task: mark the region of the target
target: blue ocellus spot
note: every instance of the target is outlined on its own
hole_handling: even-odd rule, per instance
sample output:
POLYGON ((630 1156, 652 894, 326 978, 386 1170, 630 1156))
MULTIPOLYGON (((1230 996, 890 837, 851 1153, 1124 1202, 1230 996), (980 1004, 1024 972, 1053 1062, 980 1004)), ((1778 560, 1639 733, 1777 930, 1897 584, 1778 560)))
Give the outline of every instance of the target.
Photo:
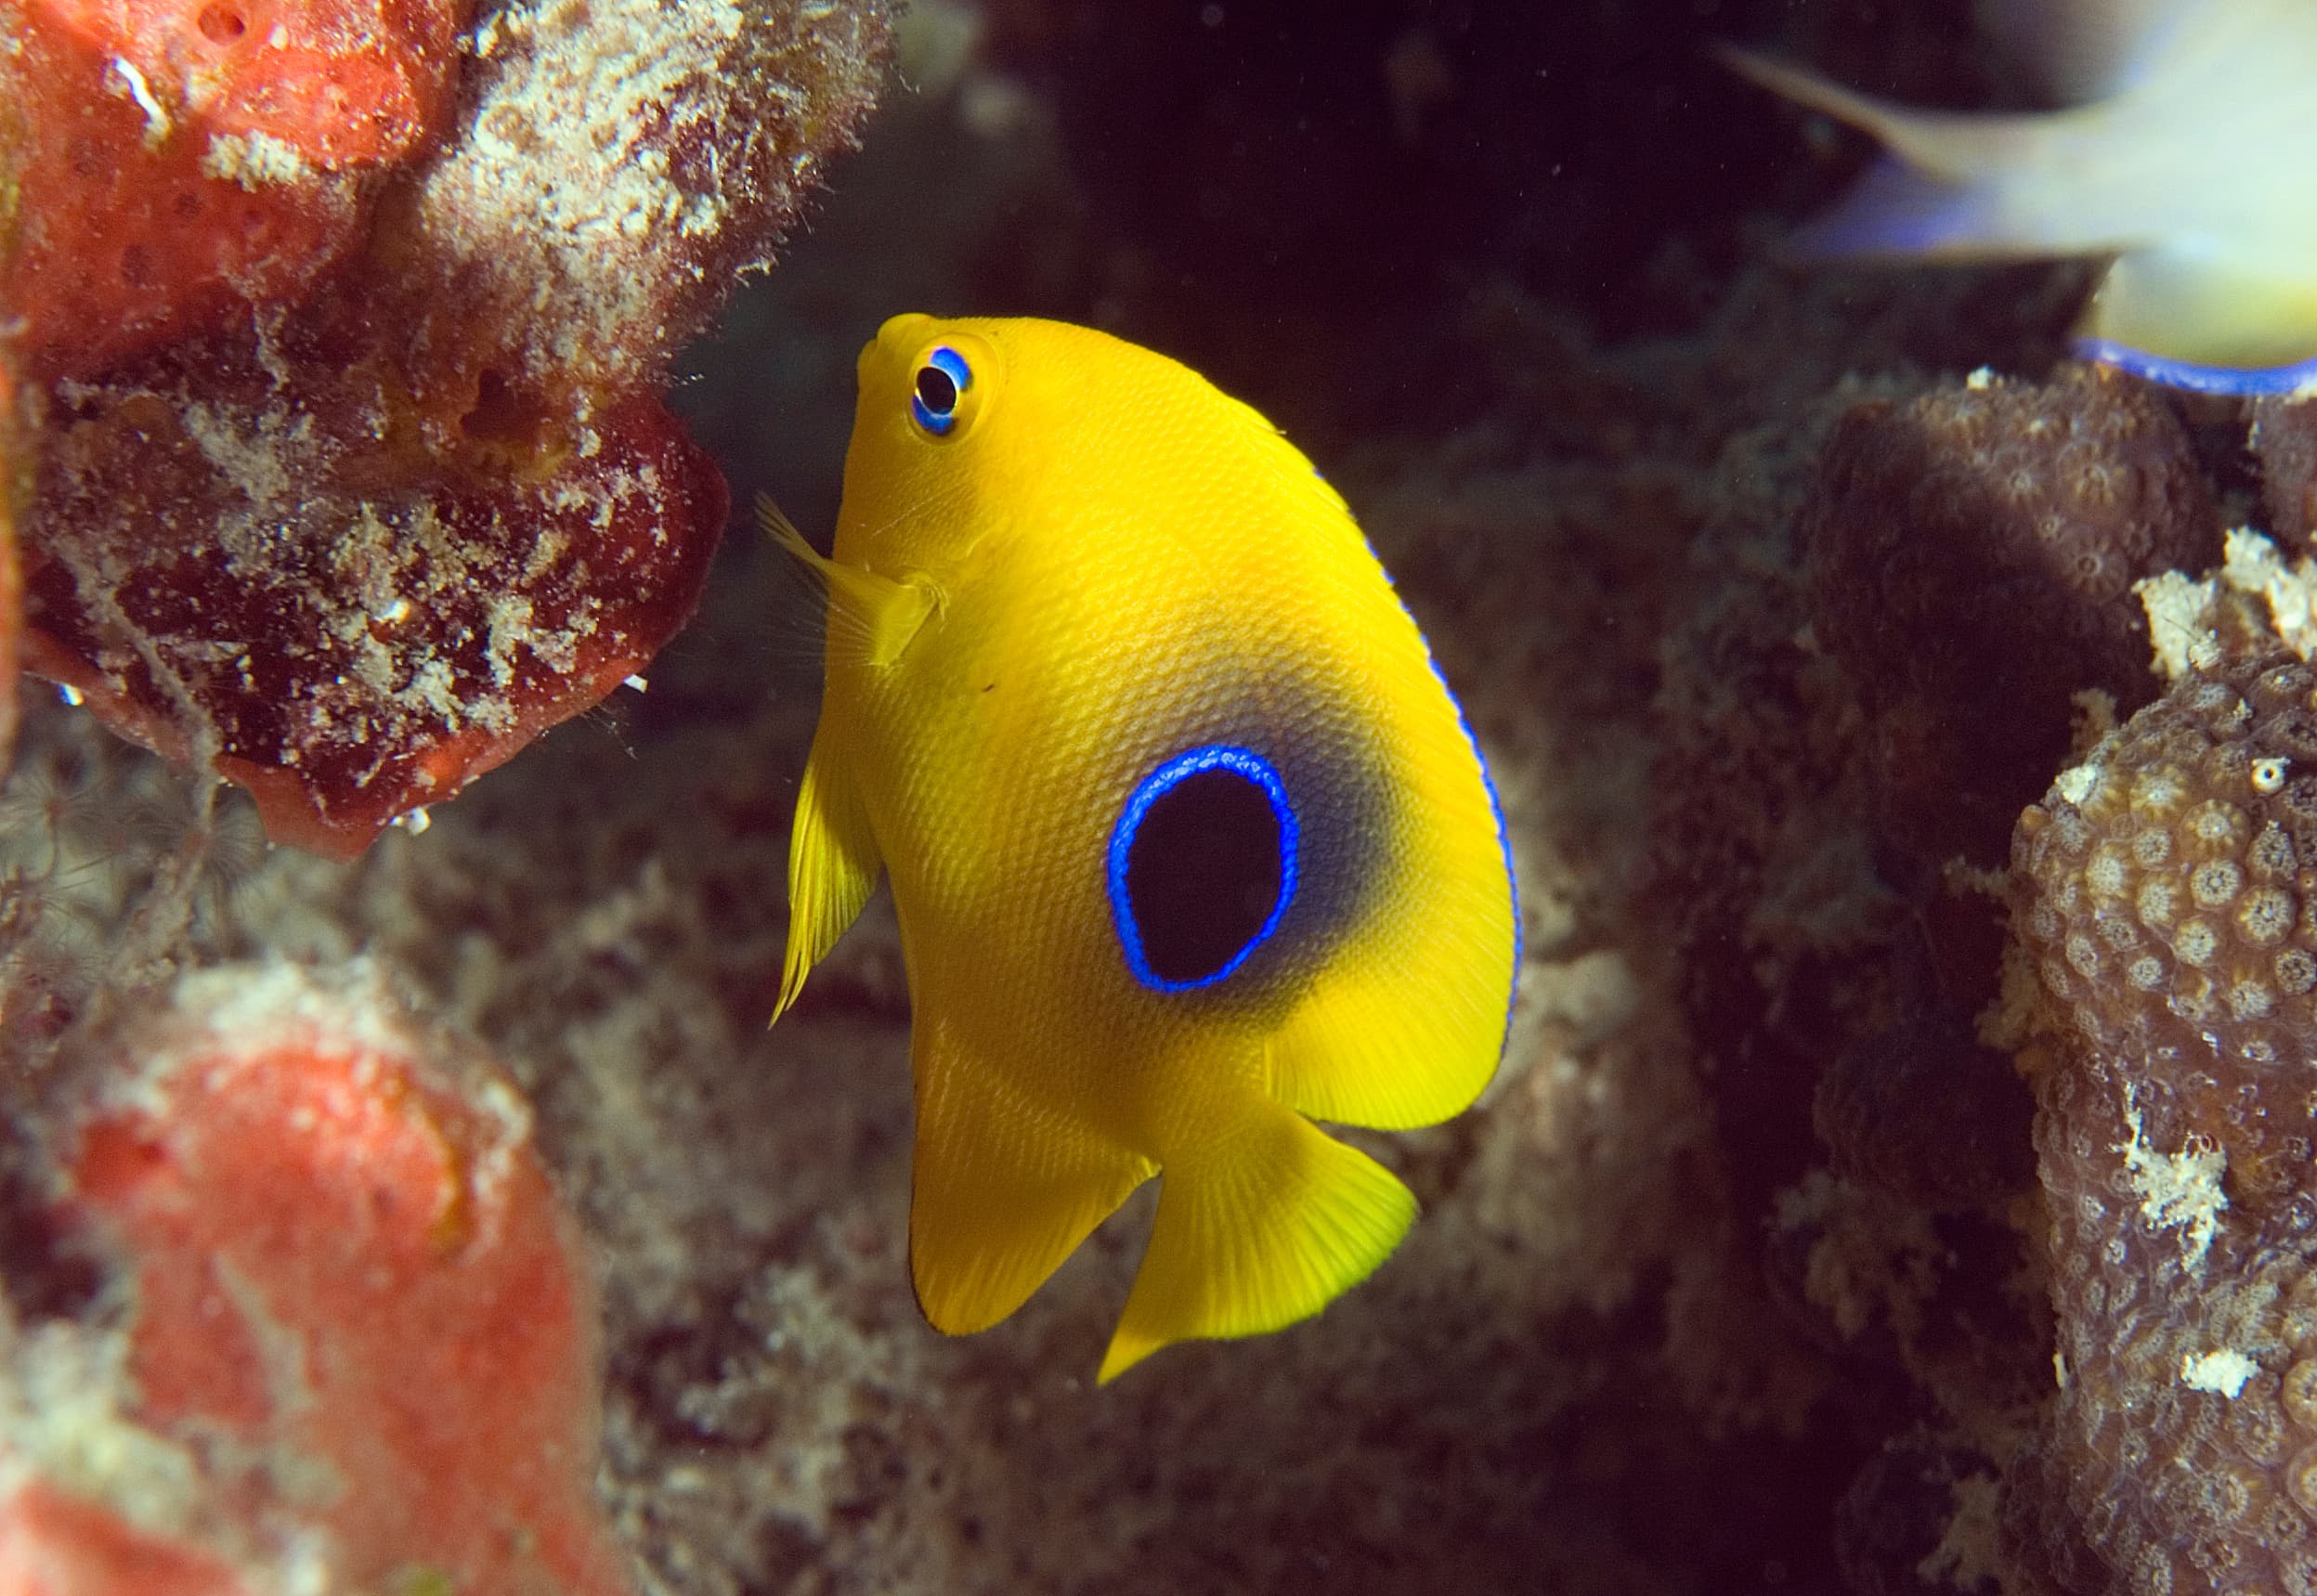
POLYGON ((1108 852, 1108 896, 1126 963, 1139 983, 1164 993, 1186 992, 1226 980, 1277 930, 1295 893, 1299 826, 1277 768, 1243 746, 1210 746, 1189 749, 1165 760, 1143 779, 1127 799, 1112 832, 1108 852))

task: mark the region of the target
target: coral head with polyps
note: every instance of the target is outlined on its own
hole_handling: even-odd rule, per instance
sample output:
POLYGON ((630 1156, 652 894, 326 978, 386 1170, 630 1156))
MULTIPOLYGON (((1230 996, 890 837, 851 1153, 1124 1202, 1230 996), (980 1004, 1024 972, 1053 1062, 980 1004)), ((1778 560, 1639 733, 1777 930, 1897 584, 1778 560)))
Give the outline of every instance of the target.
POLYGON ((2317 1103, 2307 1079, 2317 1046, 2317 670, 2286 653, 2192 669, 2069 771, 2020 820, 2013 850, 2013 929, 2038 979, 2040 1034, 2023 1053, 2037 1095, 2037 1140, 2062 1380, 2037 1453, 2018 1469, 2008 1514, 2026 1562, 2063 1590, 2193 1591, 2317 1589, 2317 1103))
POLYGON ((1803 514, 1816 632, 1855 682, 1869 719, 1878 828, 1886 854, 1933 871, 1957 853, 1985 865, 2000 863, 2012 822, 2067 750, 2074 694, 2104 688, 2129 707, 2154 696, 2147 624, 2130 590, 2135 579, 2171 568, 2200 569, 2219 553, 2219 515, 2185 431, 2159 401, 2117 373, 2076 366, 2040 384, 1982 377, 1943 386, 1903 405, 1874 401, 1855 407, 1829 435, 1803 514))

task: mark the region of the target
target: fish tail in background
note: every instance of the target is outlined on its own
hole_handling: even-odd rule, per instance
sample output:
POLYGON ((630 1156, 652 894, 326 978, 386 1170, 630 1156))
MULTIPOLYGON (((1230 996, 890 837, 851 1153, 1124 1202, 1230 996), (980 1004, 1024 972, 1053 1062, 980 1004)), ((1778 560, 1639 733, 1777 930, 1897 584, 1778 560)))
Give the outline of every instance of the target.
POLYGON ((2138 83, 2191 32, 2210 0, 1980 0, 1972 8, 1978 28, 2010 58, 2035 69, 2046 87, 2063 103, 2079 103, 2104 97, 2138 83))
POLYGON ((1273 1330, 1310 1316, 1373 1272, 1405 1235, 1417 1213, 1416 1200, 1403 1184, 1367 1155, 1327 1135, 1294 1110, 1270 1099, 1256 1099, 1237 1131, 1165 1161, 1156 1218, 1130 1297, 1097 1378, 1105 1383, 1165 1345, 1186 1339, 1239 1337, 1273 1330))
POLYGON ((1787 246, 1797 257, 1808 260, 1857 256, 1990 258, 2040 254, 2054 249, 2058 241, 2044 236, 2037 216, 2004 203, 2008 175, 2033 159, 2055 118, 2049 114, 2010 116, 1908 110, 1865 96, 1803 69, 1725 45, 1715 51, 1724 63, 1751 82, 1875 137, 1891 152, 1829 213, 1799 229, 1787 246))

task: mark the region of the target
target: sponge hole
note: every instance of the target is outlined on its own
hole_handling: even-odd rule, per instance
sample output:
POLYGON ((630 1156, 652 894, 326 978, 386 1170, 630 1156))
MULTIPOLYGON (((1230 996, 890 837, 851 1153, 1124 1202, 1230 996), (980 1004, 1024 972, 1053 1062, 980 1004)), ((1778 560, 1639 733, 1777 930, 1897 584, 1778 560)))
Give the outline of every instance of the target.
POLYGON ((248 29, 247 19, 241 6, 227 3, 214 3, 204 6, 198 14, 197 26, 204 37, 214 44, 224 45, 234 44, 245 34, 248 29))

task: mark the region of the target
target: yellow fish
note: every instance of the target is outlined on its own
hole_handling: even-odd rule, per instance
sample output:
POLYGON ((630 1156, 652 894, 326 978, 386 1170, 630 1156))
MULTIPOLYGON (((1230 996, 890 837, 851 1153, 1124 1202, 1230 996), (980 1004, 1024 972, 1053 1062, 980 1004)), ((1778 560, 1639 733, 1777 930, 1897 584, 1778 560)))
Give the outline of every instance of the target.
POLYGON ((1267 1332, 1310 1316, 1377 1267, 1413 1221, 1414 1197, 1375 1161, 1316 1129, 1310 1119, 1396 1129, 1442 1121, 1475 1099, 1500 1057, 1518 956, 1516 907, 1497 799, 1457 707, 1343 501, 1266 420, 1177 362, 1100 332, 1058 322, 892 318, 859 359, 859 398, 832 558, 822 559, 767 505, 767 526, 828 583, 826 699, 799 797, 788 874, 791 915, 779 1009, 864 907, 880 866, 890 875, 913 1003, 916 1130, 909 1259, 919 1304, 939 1330, 974 1332, 1009 1316, 1146 1179, 1164 1180, 1151 1239, 1099 1376, 1106 1382, 1169 1342, 1267 1332))

